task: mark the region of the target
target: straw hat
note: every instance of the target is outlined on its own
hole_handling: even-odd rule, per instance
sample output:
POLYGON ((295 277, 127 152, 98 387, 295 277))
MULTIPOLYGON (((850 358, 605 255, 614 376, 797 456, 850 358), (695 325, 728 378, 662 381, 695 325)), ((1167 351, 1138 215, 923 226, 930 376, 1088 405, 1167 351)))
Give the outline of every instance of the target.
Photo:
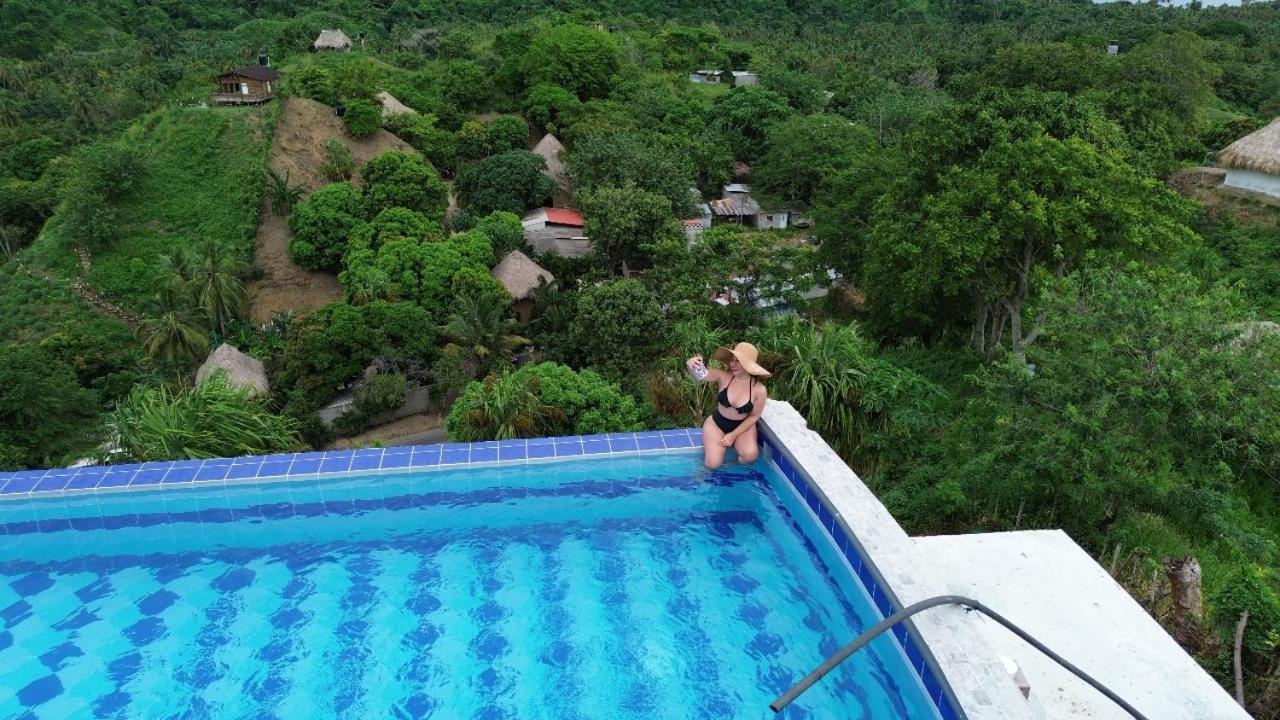
POLYGON ((736 357, 742 366, 749 374, 761 377, 770 377, 771 373, 757 363, 758 351, 754 345, 744 342, 740 342, 731 349, 722 347, 716 350, 713 357, 727 365, 732 358, 736 357))

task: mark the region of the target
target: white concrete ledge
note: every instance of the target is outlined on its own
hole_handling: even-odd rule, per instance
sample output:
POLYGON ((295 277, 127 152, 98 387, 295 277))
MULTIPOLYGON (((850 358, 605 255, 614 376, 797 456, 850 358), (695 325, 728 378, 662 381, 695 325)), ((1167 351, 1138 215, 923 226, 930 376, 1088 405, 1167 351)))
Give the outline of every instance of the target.
MULTIPOLYGON (((770 400, 762 416, 762 431, 786 452, 792 465, 803 472, 850 528, 903 607, 948 592, 934 566, 868 488, 817 433, 808 429, 806 420, 787 402, 770 400)), ((940 607, 917 615, 913 624, 926 643, 970 720, 1016 720, 1051 717, 1044 713, 1035 697, 1025 699, 1010 677, 998 655, 976 625, 969 612, 957 607, 940 607)))
MULTIPOLYGON (((1047 530, 914 538, 914 545, 933 562, 933 574, 950 591, 979 599, 1098 680, 1152 720, 1248 720, 1249 716, 1095 560, 1062 531, 1047 530)), ((1089 718, 1099 720, 1130 720, 1129 714, 996 623, 974 618, 989 642, 1021 666, 1029 682, 1032 698, 1038 698, 1053 718, 1089 718)))

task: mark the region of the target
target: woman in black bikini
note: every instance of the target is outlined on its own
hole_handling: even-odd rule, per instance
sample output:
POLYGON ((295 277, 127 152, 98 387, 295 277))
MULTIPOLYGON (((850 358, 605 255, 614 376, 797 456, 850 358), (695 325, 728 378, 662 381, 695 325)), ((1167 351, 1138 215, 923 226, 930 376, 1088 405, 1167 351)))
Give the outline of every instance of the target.
POLYGON ((717 409, 705 421, 703 427, 704 463, 710 470, 720 467, 729 448, 735 448, 740 463, 753 463, 759 454, 756 424, 767 402, 767 389, 757 378, 767 378, 771 374, 756 362, 758 352, 753 345, 743 342, 731 349, 719 347, 713 357, 728 365, 729 371, 706 368, 702 356, 690 357, 686 364, 693 378, 702 382, 715 382, 720 389, 717 409), (705 376, 699 377, 700 371, 705 369, 705 376))

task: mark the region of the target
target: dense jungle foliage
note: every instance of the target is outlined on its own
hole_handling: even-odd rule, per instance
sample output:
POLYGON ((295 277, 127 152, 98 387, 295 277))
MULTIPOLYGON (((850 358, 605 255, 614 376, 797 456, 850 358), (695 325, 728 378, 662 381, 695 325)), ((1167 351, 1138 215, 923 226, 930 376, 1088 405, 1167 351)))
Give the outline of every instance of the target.
POLYGON ((1169 594, 1153 584, 1163 558, 1195 556, 1203 568, 1208 611, 1178 635, 1218 679, 1230 683, 1232 632, 1243 609, 1251 611, 1244 650, 1246 704, 1257 718, 1280 718, 1280 366, 1280 208, 1256 199, 1177 194, 1169 182, 1280 113, 1280 3, 1185 8, 1063 0, 805 0, 551 2, 396 0, 392 2, 245 0, 6 0, 0 7, 0 470, 53 465, 90 456, 108 462, 322 447, 332 436, 314 413, 342 389, 354 389, 360 409, 336 429, 358 431, 420 384, 454 405, 446 426, 452 438, 479 439, 698 425, 714 401, 683 374, 683 358, 746 338, 762 347, 771 397, 791 402, 864 478, 913 534, 1060 526, 1104 563, 1159 620, 1173 618, 1169 594), (263 278, 254 253, 255 228, 269 220, 286 223, 293 263, 337 278, 341 297, 311 314, 282 312, 266 325, 251 321, 246 285, 263 278), (585 260, 536 255, 525 242, 519 217, 558 192, 531 143, 549 131, 566 145, 564 174, 596 250, 585 260), (348 137, 326 143, 319 189, 265 167, 285 97, 345 105, 348 137), (761 202, 813 218, 812 228, 762 231, 716 225, 690 244, 679 221, 738 175, 745 162, 761 202), (273 395, 253 401, 220 383, 193 387, 193 370, 223 341, 265 362, 273 395), (219 74, 263 55, 281 72, 282 90, 268 106, 206 107, 219 74), (533 292, 534 320, 521 324, 490 268, 518 248, 557 277, 533 292), (754 70, 758 85, 691 84, 687 74, 701 68, 754 70), (349 148, 386 130, 411 146, 359 163, 349 148), (318 31, 339 26, 357 42, 352 53, 311 54, 318 31), (418 113, 377 119, 377 92, 386 90, 418 113), (738 301, 722 307, 709 298, 729 288, 738 301), (830 288, 825 300, 804 300, 802 290, 830 288))

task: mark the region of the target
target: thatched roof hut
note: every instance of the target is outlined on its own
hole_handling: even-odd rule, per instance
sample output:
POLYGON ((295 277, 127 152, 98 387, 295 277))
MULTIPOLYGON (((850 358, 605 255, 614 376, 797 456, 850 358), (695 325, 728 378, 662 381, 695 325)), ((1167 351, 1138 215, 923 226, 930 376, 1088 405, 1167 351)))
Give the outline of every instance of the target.
POLYGON ((383 90, 375 96, 381 106, 382 117, 388 117, 403 114, 416 114, 417 111, 405 105, 393 96, 383 90))
POLYGON ((1270 175, 1280 175, 1280 118, 1276 118, 1266 126, 1235 141, 1218 154, 1217 162, 1220 167, 1231 169, 1249 170, 1270 175))
POLYGON ((523 253, 517 250, 505 256, 490 273, 505 288, 516 302, 530 298, 532 291, 538 287, 540 277, 548 283, 554 282, 555 277, 523 253))
POLYGON ((202 384, 217 371, 224 370, 228 382, 231 386, 248 388, 251 395, 267 395, 269 391, 269 384, 263 363, 228 344, 224 343, 216 348, 198 370, 196 376, 196 385, 202 384))
POLYGON ((567 192, 570 187, 564 172, 564 164, 560 156, 565 149, 562 143, 553 134, 546 134, 534 147, 532 152, 544 158, 547 166, 546 174, 554 181, 559 189, 567 192))
POLYGON ((352 45, 351 39, 340 29, 333 29, 331 30, 322 30, 319 36, 313 43, 313 49, 319 51, 347 51, 351 49, 352 45))

